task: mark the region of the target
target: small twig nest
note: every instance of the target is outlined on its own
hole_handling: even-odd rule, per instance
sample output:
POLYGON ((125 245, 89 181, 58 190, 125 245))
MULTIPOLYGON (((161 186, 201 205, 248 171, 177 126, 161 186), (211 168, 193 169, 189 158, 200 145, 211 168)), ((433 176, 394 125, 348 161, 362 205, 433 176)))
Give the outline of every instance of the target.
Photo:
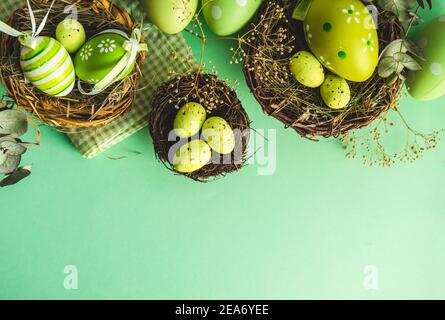
MULTIPOLYGON (((8 93, 15 101, 19 107, 36 116, 45 124, 61 128, 78 128, 104 125, 123 115, 129 111, 133 105, 136 92, 141 76, 141 67, 145 57, 145 53, 139 53, 135 69, 132 74, 97 96, 84 96, 75 88, 72 93, 65 97, 51 97, 41 92, 31 84, 26 81, 21 70, 19 60, 21 47, 18 39, 1 33, 0 44, 0 77, 8 93)), ((129 34, 135 27, 134 21, 126 11, 112 4, 107 0, 61 0, 55 2, 43 31, 40 35, 55 37, 55 30, 58 24, 67 17, 70 12, 63 12, 67 7, 74 4, 77 12, 77 18, 84 27, 88 38, 106 29, 120 29, 129 34)), ((23 7, 13 13, 8 22, 10 26, 22 31, 31 30, 28 7, 23 7)), ((41 21, 48 10, 52 1, 46 0, 32 0, 31 4, 37 21, 41 21)))
POLYGON ((167 168, 179 175, 183 175, 196 181, 206 182, 213 178, 222 177, 229 173, 239 170, 246 163, 248 146, 250 135, 250 121, 237 96, 236 91, 220 80, 214 75, 193 72, 188 74, 176 77, 169 82, 162 85, 158 90, 153 101, 154 109, 151 114, 149 128, 154 144, 155 152, 158 159, 165 164, 167 168), (227 162, 227 157, 214 153, 211 162, 195 172, 186 174, 175 171, 169 160, 169 152, 181 139, 177 138, 173 141, 169 141, 169 136, 173 131, 173 124, 179 108, 190 101, 201 104, 208 112, 208 117, 218 116, 226 120, 235 132, 236 141, 234 150, 230 156, 231 161, 227 162))
MULTIPOLYGON (((356 83, 349 82, 351 89, 351 102, 347 108, 340 110, 334 110, 325 105, 322 99, 318 88, 314 89, 306 87, 296 81, 290 73, 289 64, 291 58, 296 52, 309 49, 304 36, 303 23, 291 18, 292 12, 298 2, 294 0, 277 0, 264 3, 258 16, 258 20, 251 31, 244 40, 246 44, 246 59, 244 70, 248 85, 266 114, 271 115, 286 125, 296 130, 304 138, 315 139, 319 136, 324 137, 338 136, 347 133, 351 130, 367 126, 386 111, 395 105, 402 89, 402 82, 399 78, 394 84, 389 84, 375 72, 373 76, 366 82, 356 83)), ((404 37, 405 32, 398 19, 393 13, 383 12, 379 16, 378 34, 381 52, 391 41, 404 37)))

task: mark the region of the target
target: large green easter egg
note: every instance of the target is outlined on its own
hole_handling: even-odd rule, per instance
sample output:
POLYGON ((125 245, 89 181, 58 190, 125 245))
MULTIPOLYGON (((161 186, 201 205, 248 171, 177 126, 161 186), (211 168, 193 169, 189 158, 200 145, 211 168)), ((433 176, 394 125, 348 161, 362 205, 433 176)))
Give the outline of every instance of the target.
POLYGON ((216 34, 220 36, 227 36, 235 33, 242 29, 253 17, 260 6, 263 0, 203 0, 203 9, 204 17, 210 29, 216 34))
MULTIPOLYGON (((95 36, 85 43, 83 47, 77 52, 74 62, 76 74, 83 82, 91 84, 96 84, 109 74, 112 69, 117 65, 127 52, 123 46, 127 39, 124 32, 117 30, 108 30, 95 36)), ((123 79, 131 73, 135 65, 135 60, 127 70, 125 70, 119 80, 123 79)))
POLYGON ((59 97, 66 96, 73 90, 75 82, 75 74, 72 60, 66 49, 56 40, 50 37, 37 37, 35 40, 35 48, 23 47, 21 51, 20 60, 20 64, 26 78, 36 87, 43 92, 49 95, 59 97))
POLYGON ((76 20, 72 19, 65 19, 59 23, 56 29, 56 37, 59 42, 63 45, 68 52, 73 53, 77 52, 82 46, 86 40, 86 35, 85 30, 81 23, 76 20))
POLYGON ((212 154, 211 149, 207 143, 201 140, 193 140, 184 145, 178 149, 174 156, 172 163, 175 170, 182 173, 191 173, 196 171, 200 169, 210 162, 212 154))
POLYGON ((205 108, 201 105, 197 103, 190 102, 181 107, 178 112, 174 120, 174 129, 177 136, 181 138, 188 138, 193 136, 198 133, 202 126, 207 116, 205 108))
POLYGON ((175 34, 181 32, 191 21, 197 9, 198 4, 198 0, 143 0, 144 5, 148 16, 151 21, 162 31, 169 34, 175 34))
POLYGON ((417 72, 412 72, 409 74, 407 84, 410 95, 419 100, 432 100, 445 95, 445 15, 437 18, 431 22, 418 33, 415 39, 416 43, 422 48, 426 59, 425 61, 419 61, 422 67, 422 70, 417 72))
POLYGON ((304 22, 304 28, 306 40, 311 50, 321 63, 328 69, 340 76, 348 80, 356 82, 362 82, 368 80, 373 74, 378 64, 379 50, 379 42, 374 20, 369 11, 360 0, 312 0, 304 22))
POLYGON ((211 148, 220 154, 230 154, 234 150, 236 141, 235 140, 235 136, 233 130, 226 120, 220 117, 211 117, 204 122, 202 129, 202 134, 204 138, 211 148))

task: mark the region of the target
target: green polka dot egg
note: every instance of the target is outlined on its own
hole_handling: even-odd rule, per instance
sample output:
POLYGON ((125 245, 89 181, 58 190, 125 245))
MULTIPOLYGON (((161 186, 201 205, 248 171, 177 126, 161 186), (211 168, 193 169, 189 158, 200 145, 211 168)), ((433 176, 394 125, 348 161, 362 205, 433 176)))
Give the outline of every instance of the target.
POLYGON ((445 25, 445 15, 435 19, 423 28, 416 36, 415 41, 422 49, 426 59, 425 61, 419 61, 423 70, 416 72, 409 73, 407 84, 410 95, 415 98, 421 100, 432 100, 445 95, 445 47, 444 43, 445 25))
MULTIPOLYGON (((100 33, 88 40, 76 54, 74 62, 76 74, 81 81, 93 85, 98 83, 106 77, 127 53, 124 47, 124 43, 127 41, 128 37, 125 33, 119 30, 110 29, 100 33)), ((135 60, 131 65, 124 70, 118 80, 122 80, 131 73, 135 65, 135 60)))
POLYGON ((208 25, 212 32, 220 36, 227 36, 235 33, 239 31, 252 19, 262 2, 262 0, 203 0, 203 11, 204 17, 208 25))
POLYGON ((327 106, 333 109, 342 109, 346 107, 350 102, 351 96, 350 88, 346 80, 340 77, 333 75, 328 75, 320 88, 320 92, 323 100, 327 106))
POLYGON ((20 60, 20 64, 26 79, 32 83, 37 88, 43 92, 51 96, 62 97, 67 95, 73 90, 75 83, 75 74, 72 60, 66 49, 56 40, 50 37, 43 36, 34 38, 34 48, 24 46, 21 51, 20 60))
POLYGON ((363 82, 369 79, 373 74, 378 64, 379 50, 379 44, 378 37, 374 20, 369 11, 361 1, 357 0, 312 0, 308 11, 304 21, 305 38, 311 50, 321 63, 328 69, 334 73, 348 80, 356 82, 363 82))

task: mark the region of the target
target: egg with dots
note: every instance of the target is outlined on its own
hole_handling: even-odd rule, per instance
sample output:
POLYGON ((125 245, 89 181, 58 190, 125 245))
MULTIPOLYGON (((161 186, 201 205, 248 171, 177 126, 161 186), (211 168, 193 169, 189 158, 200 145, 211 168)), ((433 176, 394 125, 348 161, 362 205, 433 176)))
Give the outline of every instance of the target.
POLYGON ((408 76, 407 84, 408 90, 411 96, 419 100, 432 100, 440 97, 445 96, 445 14, 435 19, 423 28, 416 36, 414 40, 417 44, 422 49, 426 60, 418 62, 422 65, 422 70, 415 72, 411 72, 408 76))
POLYGON ((350 101, 351 95, 350 88, 346 80, 337 76, 333 75, 328 75, 320 88, 320 91, 322 98, 326 105, 332 109, 341 109, 346 108, 350 101))
POLYGON ((143 0, 147 15, 152 22, 162 31, 169 34, 175 34, 183 31, 190 22, 194 16, 198 6, 198 0, 143 0))
POLYGON ((222 36, 229 36, 241 30, 253 17, 259 8, 263 1, 264 0, 203 0, 203 11, 204 17, 211 31, 217 35, 222 36))
POLYGON ((379 50, 379 42, 374 19, 369 11, 361 1, 357 0, 311 0, 303 25, 306 41, 312 52, 325 67, 334 73, 347 80, 355 82, 363 82, 369 79, 373 74, 378 64, 379 50))
POLYGON ((85 30, 81 23, 76 20, 72 19, 65 19, 59 23, 56 29, 56 38, 65 48, 69 53, 74 53, 78 51, 86 41, 86 35, 85 30))

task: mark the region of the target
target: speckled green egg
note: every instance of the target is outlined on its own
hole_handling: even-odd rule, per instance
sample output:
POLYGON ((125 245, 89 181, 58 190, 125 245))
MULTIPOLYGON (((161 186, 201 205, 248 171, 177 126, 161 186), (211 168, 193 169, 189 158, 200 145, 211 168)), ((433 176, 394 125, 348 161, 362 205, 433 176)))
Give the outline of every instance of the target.
POLYGON ((65 19, 59 23, 56 29, 56 37, 58 41, 62 44, 69 53, 74 53, 78 51, 86 41, 86 34, 84 28, 81 23, 74 19, 65 19))
POLYGON ((212 149, 217 152, 221 154, 231 154, 235 147, 235 136, 233 130, 226 120, 220 117, 211 117, 204 122, 202 129, 202 135, 212 149))
POLYGON ((350 103, 351 95, 350 88, 346 80, 337 76, 331 75, 327 75, 325 80, 322 85, 320 89, 321 95, 326 105, 333 109, 341 109, 346 107, 350 103))
POLYGON ((181 107, 178 112, 175 118, 174 123, 174 129, 177 136, 181 138, 188 138, 193 136, 199 132, 204 123, 207 116, 206 109, 201 105, 197 103, 191 102, 181 107))
POLYGON ((205 141, 199 140, 193 140, 184 145, 178 149, 174 156, 172 163, 175 170, 182 173, 191 173, 196 171, 200 169, 210 162, 212 154, 211 148, 205 141))
POLYGON ((190 22, 194 16, 198 5, 198 0, 143 0, 144 5, 148 16, 151 21, 162 31, 169 34, 175 34, 181 32, 190 22))
MULTIPOLYGON (((87 41, 81 49, 77 53, 74 62, 76 74, 81 81, 91 84, 96 84, 108 75, 124 56, 127 52, 123 47, 126 40, 125 33, 118 30, 106 30, 87 41)), ((120 77, 119 80, 123 79, 131 73, 135 65, 135 60, 123 73, 120 77)))
POLYGON ((379 42, 374 20, 369 11, 360 0, 312 0, 303 24, 306 40, 312 52, 325 67, 334 73, 348 80, 356 82, 362 82, 368 80, 373 74, 378 64, 379 50, 379 42))
POLYGON ((416 36, 415 41, 423 50, 426 60, 424 61, 419 61, 423 69, 417 72, 412 72, 409 74, 407 83, 408 91, 411 96, 419 100, 432 100, 440 97, 445 96, 445 35, 445 15, 436 18, 422 29, 416 36))
POLYGON ((220 36, 227 36, 235 33, 239 31, 252 19, 262 2, 262 0, 203 0, 203 11, 204 17, 210 29, 216 34, 220 36))
POLYGON ((290 68, 291 72, 297 81, 304 85, 308 87, 315 88, 320 86, 323 82, 325 78, 324 70, 321 64, 310 52, 304 51, 300 51, 293 56, 290 63, 290 68))

